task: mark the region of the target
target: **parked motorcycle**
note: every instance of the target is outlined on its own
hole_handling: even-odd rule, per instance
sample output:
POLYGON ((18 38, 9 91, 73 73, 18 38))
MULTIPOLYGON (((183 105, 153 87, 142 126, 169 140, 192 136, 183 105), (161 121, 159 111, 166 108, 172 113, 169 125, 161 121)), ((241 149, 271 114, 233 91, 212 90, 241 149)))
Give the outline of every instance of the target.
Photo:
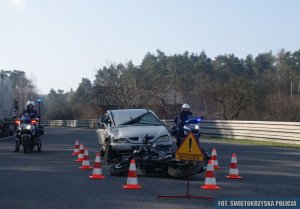
POLYGON ((208 161, 210 158, 204 150, 201 151, 204 153, 204 161, 180 161, 175 159, 175 153, 171 153, 167 151, 157 147, 153 147, 153 144, 149 142, 148 138, 146 136, 142 145, 136 147, 136 149, 130 154, 126 156, 123 156, 122 160, 117 164, 110 166, 110 175, 115 176, 123 176, 128 174, 131 159, 135 159, 137 168, 141 170, 143 174, 158 174, 168 176, 175 178, 185 178, 188 176, 192 176, 205 171, 208 161))
POLYGON ((38 150, 38 152, 41 152, 41 145, 42 147, 40 135, 42 135, 41 130, 42 129, 38 129, 39 120, 40 119, 36 118, 31 119, 29 115, 22 115, 21 118, 20 118, 16 120, 17 128, 16 133, 17 137, 20 141, 20 143, 23 147, 24 154, 30 151, 32 152, 34 150, 34 146, 37 146, 38 150))

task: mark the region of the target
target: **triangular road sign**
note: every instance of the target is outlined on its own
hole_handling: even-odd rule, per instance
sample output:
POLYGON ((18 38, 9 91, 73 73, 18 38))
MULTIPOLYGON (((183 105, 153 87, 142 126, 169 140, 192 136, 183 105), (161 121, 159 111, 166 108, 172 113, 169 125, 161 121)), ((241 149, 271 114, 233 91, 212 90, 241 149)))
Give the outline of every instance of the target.
POLYGON ((177 151, 176 152, 176 159, 183 160, 199 161, 203 161, 203 157, 204 157, 199 145, 199 144, 194 136, 195 135, 191 132, 190 132, 181 144, 177 151))

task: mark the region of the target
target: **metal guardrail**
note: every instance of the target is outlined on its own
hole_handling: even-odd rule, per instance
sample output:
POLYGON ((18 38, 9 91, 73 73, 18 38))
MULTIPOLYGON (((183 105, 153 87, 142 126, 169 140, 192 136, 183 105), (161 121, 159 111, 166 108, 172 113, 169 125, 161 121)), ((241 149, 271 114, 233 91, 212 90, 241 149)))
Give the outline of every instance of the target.
MULTIPOLYGON (((279 122, 257 121, 236 121, 214 120, 203 120, 200 129, 202 134, 207 137, 224 138, 240 139, 255 140, 265 141, 286 143, 293 144, 300 144, 300 123, 296 122, 279 122)), ((90 120, 55 120, 43 121, 44 126, 63 127, 72 127, 93 128, 97 128, 98 119, 94 119, 90 120)), ((173 120, 162 120, 166 125, 166 127, 169 131, 173 125, 175 125, 173 120)))
POLYGON ((71 127, 76 128, 74 127, 83 128, 97 128, 98 119, 88 119, 86 120, 44 120, 42 121, 42 125, 46 126, 55 127, 71 127))
MULTIPOLYGON (((200 132, 205 136, 210 137, 223 138, 240 139, 264 141, 285 143, 294 144, 300 144, 300 123, 294 122, 286 122, 252 121, 239 121, 217 120, 202 120, 200 128, 200 132)), ((165 120, 166 126, 169 127, 175 124, 172 120, 165 120)))

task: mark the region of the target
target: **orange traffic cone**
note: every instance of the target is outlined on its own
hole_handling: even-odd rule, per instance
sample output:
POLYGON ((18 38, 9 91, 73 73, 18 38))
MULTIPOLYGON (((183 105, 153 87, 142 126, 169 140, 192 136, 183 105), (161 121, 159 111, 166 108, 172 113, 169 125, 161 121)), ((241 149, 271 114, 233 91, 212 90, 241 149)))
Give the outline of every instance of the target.
POLYGON ((89 155, 88 150, 89 149, 85 148, 84 153, 84 158, 82 162, 82 166, 80 167, 79 168, 83 170, 92 169, 92 167, 90 165, 89 155))
POLYGON ((75 145, 74 151, 73 151, 72 155, 74 156, 79 154, 79 142, 80 141, 76 140, 75 145))
POLYGON ((214 168, 212 162, 212 160, 209 160, 207 167, 205 179, 205 185, 200 187, 205 190, 217 190, 221 188, 216 185, 216 181, 214 173, 214 168))
POLYGON ((102 170, 101 166, 100 153, 97 152, 96 155, 94 166, 93 172, 92 176, 89 176, 89 178, 94 179, 104 179, 105 177, 106 176, 102 175, 102 170))
POLYGON ((130 163, 129 171, 128 173, 127 184, 122 186, 125 189, 140 189, 142 188, 139 184, 138 186, 137 173, 136 168, 135 161, 133 158, 130 163))
POLYGON ((217 153, 216 148, 213 148, 212 152, 212 156, 213 164, 214 169, 218 169, 221 167, 218 166, 217 153))
POLYGON ((84 158, 84 145, 82 144, 80 144, 79 152, 77 160, 74 161, 76 162, 82 162, 84 158))
POLYGON ((229 176, 226 176, 227 178, 232 179, 240 179, 243 177, 239 176, 239 174, 237 165, 237 161, 236 154, 232 154, 231 164, 230 165, 229 176))

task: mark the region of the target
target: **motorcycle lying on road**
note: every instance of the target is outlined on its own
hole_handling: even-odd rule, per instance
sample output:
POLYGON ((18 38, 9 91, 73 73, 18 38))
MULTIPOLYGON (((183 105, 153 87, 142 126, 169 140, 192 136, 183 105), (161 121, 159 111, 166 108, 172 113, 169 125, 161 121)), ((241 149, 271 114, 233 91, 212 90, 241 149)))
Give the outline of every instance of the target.
POLYGON ((38 150, 38 152, 41 152, 42 145, 40 136, 43 134, 43 128, 42 130, 40 125, 39 127, 39 120, 40 119, 36 118, 31 119, 29 115, 22 115, 21 118, 17 119, 16 122, 17 125, 16 134, 17 139, 20 140, 20 143, 23 147, 24 154, 25 153, 29 152, 28 151, 32 152, 34 150, 34 146, 37 146, 38 150))
POLYGON ((146 136, 142 145, 136 147, 136 148, 132 153, 127 156, 123 156, 122 160, 117 164, 112 165, 110 168, 110 175, 115 176, 123 176, 128 174, 130 163, 132 159, 135 159, 136 165, 139 170, 146 175, 158 174, 167 176, 175 178, 185 178, 188 176, 192 176, 205 171, 208 161, 210 158, 204 150, 201 151, 204 153, 204 161, 179 161, 174 158, 175 153, 170 153, 160 148, 153 147, 153 144, 149 142, 146 136))

